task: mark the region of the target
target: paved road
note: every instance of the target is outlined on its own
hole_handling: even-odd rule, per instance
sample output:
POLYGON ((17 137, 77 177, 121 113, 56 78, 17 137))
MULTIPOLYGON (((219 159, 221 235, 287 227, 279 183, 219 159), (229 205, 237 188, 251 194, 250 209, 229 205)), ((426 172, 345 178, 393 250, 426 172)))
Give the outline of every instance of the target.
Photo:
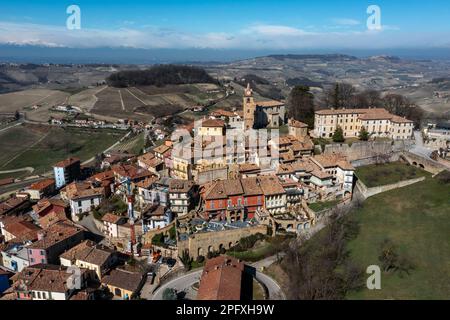
MULTIPOLYGON (((152 300, 162 300, 162 294, 166 288, 173 288, 177 290, 177 291, 181 291, 190 287, 194 284, 199 281, 203 270, 201 269, 189 273, 174 279, 164 284, 158 289, 157 289, 152 298, 152 300)), ((286 298, 280 287, 277 282, 270 277, 256 270, 256 279, 261 282, 267 287, 269 294, 269 298, 272 300, 285 300, 286 298)))
POLYGON ((18 126, 22 124, 22 121, 19 122, 13 125, 5 127, 5 128, 0 129, 0 132, 2 132, 14 127, 18 126))
POLYGON ((9 170, 4 170, 0 171, 0 174, 14 173, 16 172, 27 171, 31 173, 35 170, 34 169, 33 167, 24 167, 22 168, 15 169, 9 170))
POLYGON ((35 178, 21 181, 16 183, 11 184, 1 187, 0 188, 0 196, 5 196, 10 194, 11 193, 15 193, 15 192, 24 188, 38 181, 43 179, 40 176, 39 178, 35 178))

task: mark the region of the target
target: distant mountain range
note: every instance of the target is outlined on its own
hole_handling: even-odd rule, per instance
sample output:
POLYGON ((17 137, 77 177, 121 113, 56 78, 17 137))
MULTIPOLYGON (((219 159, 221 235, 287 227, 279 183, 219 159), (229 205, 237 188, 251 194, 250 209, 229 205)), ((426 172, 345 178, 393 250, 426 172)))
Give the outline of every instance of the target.
POLYGON ((339 49, 304 50, 295 52, 285 52, 281 50, 242 50, 220 49, 202 49, 198 48, 186 49, 138 49, 121 47, 113 48, 79 48, 53 47, 38 45, 1 44, 0 49, 0 62, 59 63, 78 63, 82 64, 91 63, 144 64, 167 63, 208 63, 227 62, 265 56, 270 56, 276 59, 292 58, 304 59, 319 54, 325 59, 347 59, 374 56, 395 56, 412 59, 450 59, 450 48, 422 49, 418 48, 404 49, 357 50, 339 49))

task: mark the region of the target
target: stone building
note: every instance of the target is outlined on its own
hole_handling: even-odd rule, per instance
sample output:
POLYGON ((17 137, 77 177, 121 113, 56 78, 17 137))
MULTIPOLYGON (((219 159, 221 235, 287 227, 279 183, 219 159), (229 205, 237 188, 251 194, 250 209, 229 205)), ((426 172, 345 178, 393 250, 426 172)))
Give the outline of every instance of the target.
POLYGON ((263 128, 277 128, 285 123, 286 112, 284 103, 275 100, 265 101, 254 101, 253 92, 248 83, 248 85, 244 92, 243 104, 244 116, 244 130, 263 128))
POLYGON ((263 234, 267 234, 268 226, 259 224, 251 225, 244 223, 237 223, 229 225, 225 223, 217 223, 207 222, 201 219, 195 218, 188 222, 181 222, 178 227, 178 240, 177 242, 179 255, 186 250, 187 250, 192 258, 195 259, 199 256, 206 256, 208 252, 220 251, 222 248, 226 250, 238 244, 241 238, 259 233, 263 234), (193 223, 194 221, 199 223, 193 223))

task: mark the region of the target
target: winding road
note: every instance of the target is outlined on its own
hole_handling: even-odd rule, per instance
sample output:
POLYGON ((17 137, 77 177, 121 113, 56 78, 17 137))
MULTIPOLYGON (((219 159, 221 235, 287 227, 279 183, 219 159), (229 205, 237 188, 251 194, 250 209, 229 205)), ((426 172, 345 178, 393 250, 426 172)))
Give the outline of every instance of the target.
MULTIPOLYGON (((166 288, 172 288, 178 291, 188 288, 200 280, 203 269, 199 269, 188 273, 172 280, 164 284, 156 290, 153 295, 152 300, 163 300, 162 294, 166 288)), ((268 290, 270 300, 287 300, 280 286, 277 282, 267 275, 260 272, 256 269, 255 279, 264 285, 268 290)), ((270 258, 258 264, 258 266, 265 266, 274 262, 274 258, 270 257, 270 258)))

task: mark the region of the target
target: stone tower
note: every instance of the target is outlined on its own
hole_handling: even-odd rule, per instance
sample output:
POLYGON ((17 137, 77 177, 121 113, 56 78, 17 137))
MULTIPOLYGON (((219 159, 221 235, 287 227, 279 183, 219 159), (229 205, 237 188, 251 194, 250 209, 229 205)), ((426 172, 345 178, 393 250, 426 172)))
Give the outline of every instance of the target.
POLYGON ((244 92, 243 102, 244 122, 244 130, 252 129, 254 126, 254 121, 256 106, 255 101, 254 103, 253 93, 249 83, 248 83, 246 88, 244 92))

